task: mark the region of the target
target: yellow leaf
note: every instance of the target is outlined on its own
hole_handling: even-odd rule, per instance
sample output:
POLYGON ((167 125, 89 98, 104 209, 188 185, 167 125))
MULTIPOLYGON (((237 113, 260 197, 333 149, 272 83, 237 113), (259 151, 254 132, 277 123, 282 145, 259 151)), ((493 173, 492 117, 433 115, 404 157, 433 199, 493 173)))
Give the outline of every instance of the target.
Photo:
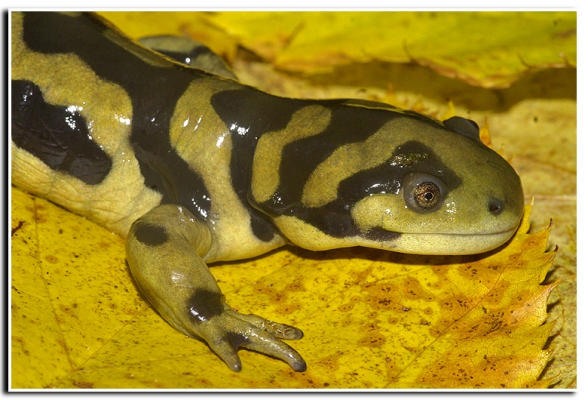
POLYGON ((295 373, 281 362, 253 352, 240 351, 244 367, 241 373, 232 372, 202 343, 176 332, 145 304, 136 291, 125 266, 123 241, 105 230, 50 203, 13 189, 12 196, 12 386, 16 388, 53 387, 102 388, 131 387, 286 387, 324 388, 409 387, 519 387, 542 386, 548 383, 535 381, 550 357, 543 347, 552 325, 542 325, 546 315, 546 302, 553 285, 541 285, 555 253, 545 252, 548 230, 529 234, 527 217, 513 240, 505 247, 485 257, 419 257, 361 248, 315 253, 290 248, 248 261, 221 265, 211 268, 230 304, 244 312, 253 312, 303 328, 306 337, 293 345, 304 355, 309 367, 305 373, 295 373))
POLYGON ((105 345, 109 339, 139 314, 148 310, 129 278, 125 264, 123 242, 121 238, 96 226, 83 218, 75 217, 70 213, 44 200, 13 189, 12 196, 12 299, 12 386, 17 387, 42 387, 51 383, 55 378, 81 366, 105 345))
POLYGON ((576 14, 572 12, 275 12, 271 13, 251 12, 225 12, 206 15, 212 23, 239 40, 242 45, 274 63, 278 68, 309 73, 321 73, 346 64, 379 61, 394 63, 414 62, 431 68, 443 75, 465 81, 473 85, 485 87, 507 87, 524 73, 545 68, 576 66, 576 14))
MULTIPOLYGON (((417 387, 545 387, 554 381, 536 381, 550 354, 542 348, 553 324, 544 324, 546 299, 553 287, 540 285, 554 254, 545 252, 548 231, 527 234, 527 219, 510 245, 485 258, 444 258, 407 256, 366 249, 349 249, 317 254, 293 249, 283 250, 246 262, 232 263, 211 268, 232 306, 301 327, 305 333, 304 340, 290 343, 302 353, 310 366, 305 373, 293 373, 285 364, 255 353, 240 351, 244 368, 240 374, 230 372, 201 342, 186 337, 173 330, 138 296, 125 266, 123 241, 108 232, 45 201, 13 190, 12 215, 13 240, 12 244, 11 383, 13 387, 72 387, 76 388, 123 387, 307 387, 320 388, 417 387)), ((162 20, 152 25, 152 31, 137 30, 134 37, 158 33, 195 33, 189 22, 177 24, 171 18, 169 30, 160 30, 162 20)), ((296 39, 296 24, 290 33, 280 35, 283 46, 296 39)), ((575 159, 568 157, 565 161, 575 166, 575 159)), ((556 213, 549 202, 546 212, 556 213)), ((283 27, 290 29, 288 21, 280 21, 283 27)), ((264 29, 258 23, 252 29, 264 29)))
POLYGON ((456 115, 455 110, 455 108, 453 102, 450 100, 448 104, 448 108, 440 119, 441 120, 443 121, 452 117, 456 115))

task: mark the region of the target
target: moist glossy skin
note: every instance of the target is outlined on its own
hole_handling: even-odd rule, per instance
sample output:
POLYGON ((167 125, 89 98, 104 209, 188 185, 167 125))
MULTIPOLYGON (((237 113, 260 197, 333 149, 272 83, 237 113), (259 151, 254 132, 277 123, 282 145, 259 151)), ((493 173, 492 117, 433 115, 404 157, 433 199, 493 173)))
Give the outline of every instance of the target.
POLYGON ((479 141, 476 123, 457 117, 441 122, 384 104, 358 100, 312 101, 274 97, 226 78, 201 71, 199 67, 229 78, 233 75, 208 53, 200 64, 196 49, 182 40, 175 47, 173 38, 143 41, 180 60, 192 57, 189 67, 132 42, 96 16, 73 13, 12 13, 12 183, 87 217, 127 238, 127 257, 133 278, 147 299, 170 324, 183 333, 203 339, 234 371, 242 368, 236 351, 243 347, 279 358, 299 372, 306 368, 303 357, 279 339, 300 339, 300 329, 236 312, 227 305, 206 263, 256 256, 289 242, 311 250, 361 246, 418 254, 468 254, 488 251, 506 242, 518 227, 524 207, 520 180, 509 164, 479 141))
MULTIPOLYGON (((315 250, 357 245, 417 254, 466 254, 483 252, 499 246, 511 237, 522 216, 523 197, 519 177, 502 158, 476 140, 444 129, 440 126, 421 119, 400 117, 388 120, 379 130, 364 141, 342 144, 326 158, 322 159, 303 183, 302 197, 295 197, 289 181, 280 181, 278 189, 274 190, 275 184, 264 191, 268 199, 261 203, 261 209, 269 213, 276 212, 274 220, 282 232, 297 245, 315 250), (407 201, 411 181, 417 178, 435 182, 443 189, 436 207, 428 209, 415 208, 407 201), (274 200, 279 193, 279 202, 274 200)), ((305 148, 295 150, 287 147, 282 155, 281 170, 301 172, 295 166, 307 161, 316 141, 305 148), (284 166, 285 159, 291 163, 284 166)), ((261 172, 257 182, 255 164, 253 174, 254 191, 256 182, 269 186, 267 175, 261 172)), ((365 110, 366 114, 381 111, 365 110)))

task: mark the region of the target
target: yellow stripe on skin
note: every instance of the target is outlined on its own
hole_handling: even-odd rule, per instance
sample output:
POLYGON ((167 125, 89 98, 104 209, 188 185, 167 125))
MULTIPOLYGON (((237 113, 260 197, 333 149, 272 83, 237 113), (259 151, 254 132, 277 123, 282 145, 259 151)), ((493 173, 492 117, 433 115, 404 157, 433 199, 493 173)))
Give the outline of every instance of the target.
POLYGON ((354 222, 362 231, 366 231, 372 228, 380 227, 385 229, 387 220, 386 216, 396 216, 400 214, 405 207, 404 201, 402 195, 382 194, 376 194, 362 199, 355 204, 351 210, 351 214, 354 222))
MULTIPOLYGON (((513 235, 516 229, 514 227, 512 230, 490 234, 466 234, 462 235, 454 234, 432 234, 427 233, 421 234, 417 233, 403 234, 395 240, 394 245, 404 253, 415 254, 440 255, 456 255, 479 254, 494 249, 508 241, 513 235)), ((386 247, 380 247, 379 248, 386 249, 386 247)))
POLYGON ((326 234, 314 226, 294 216, 281 216, 274 218, 274 222, 283 234, 294 244, 299 247, 314 251, 320 251, 341 248, 359 246, 392 250, 396 247, 396 239, 385 241, 376 241, 364 238, 358 235, 338 238, 326 234))
POLYGON ((22 14, 12 14, 12 80, 31 80, 42 90, 44 101, 50 104, 75 107, 88 123, 88 130, 93 139, 112 160, 112 168, 107 177, 98 185, 89 185, 74 177, 51 169, 31 154, 13 145, 13 183, 33 193, 43 196, 91 219, 124 236, 134 220, 159 203, 161 195, 153 190, 145 188, 139 166, 128 139, 132 117, 131 101, 127 93, 120 86, 100 79, 87 64, 74 54, 45 54, 32 51, 22 41, 22 14), (60 72, 55 74, 56 66, 60 72), (62 72, 71 70, 71 74, 62 72))
POLYGON ((359 245, 357 236, 341 238, 336 238, 326 234, 316 227, 293 216, 278 216, 273 219, 274 223, 280 230, 291 242, 300 247, 310 250, 316 251, 355 246, 359 245))
POLYGON ((287 126, 282 130, 268 133, 264 135, 259 139, 254 156, 251 187, 253 196, 256 202, 261 203, 270 199, 279 186, 280 181, 279 170, 283 148, 288 144, 297 140, 316 135, 325 130, 330 122, 331 114, 327 108, 317 105, 312 105, 303 108, 295 112, 287 126))
POLYGON ((506 242, 514 233, 516 227, 511 230, 502 232, 482 234, 448 234, 426 233, 402 233, 393 239, 380 241, 372 240, 359 236, 354 236, 339 238, 331 237, 312 225, 292 216, 279 216, 274 219, 275 224, 291 242, 298 246, 309 250, 318 251, 347 247, 360 246, 393 251, 399 251, 403 253, 424 254, 452 254, 456 255, 463 254, 475 254, 490 250, 506 242))
POLYGON ((232 134, 211 106, 210 98, 219 91, 233 89, 238 85, 228 80, 210 80, 205 78, 196 80, 189 86, 176 105, 170 124, 170 142, 175 151, 201 176, 212 201, 209 220, 217 238, 206 258, 207 262, 248 258, 281 246, 286 242, 277 234, 272 241, 264 242, 258 239, 251 229, 249 212, 244 206, 231 185, 231 175, 230 164, 232 153, 232 134))
POLYGON ((397 146, 405 141, 402 137, 402 124, 397 120, 393 120, 383 125, 379 130, 362 142, 352 143, 342 146, 335 151, 313 171, 304 187, 302 197, 302 204, 307 207, 320 207, 336 199, 338 195, 337 190, 340 182, 345 179, 361 171, 375 167, 385 162, 394 151, 397 146))

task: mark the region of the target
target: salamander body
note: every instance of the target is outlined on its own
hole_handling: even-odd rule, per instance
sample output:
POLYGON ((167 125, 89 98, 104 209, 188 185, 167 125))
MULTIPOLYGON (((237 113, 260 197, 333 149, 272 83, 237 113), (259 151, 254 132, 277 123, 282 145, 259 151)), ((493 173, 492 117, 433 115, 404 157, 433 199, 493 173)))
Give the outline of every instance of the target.
POLYGON ((518 227, 524 206, 520 179, 508 163, 480 142, 476 123, 456 116, 442 122, 384 104, 358 100, 306 100, 276 97, 236 82, 232 73, 210 54, 207 62, 181 63, 193 49, 184 39, 144 40, 146 47, 128 38, 96 15, 72 13, 14 13, 12 17, 11 151, 13 184, 89 218, 126 238, 130 272, 144 296, 172 326, 185 334, 203 339, 234 371, 242 368, 236 351, 242 346, 282 359, 299 372, 307 366, 300 355, 281 340, 302 338, 300 329, 238 312, 227 305, 206 264, 256 256, 288 243, 311 250, 358 246, 415 254, 468 254, 485 252, 506 243, 518 227))

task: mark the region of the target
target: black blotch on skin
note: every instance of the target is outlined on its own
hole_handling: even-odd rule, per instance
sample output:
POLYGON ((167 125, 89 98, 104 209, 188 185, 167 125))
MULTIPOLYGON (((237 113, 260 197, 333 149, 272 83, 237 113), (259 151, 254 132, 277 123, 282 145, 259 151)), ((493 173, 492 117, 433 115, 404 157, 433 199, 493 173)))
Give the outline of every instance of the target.
POLYGON ((31 81, 25 80, 12 80, 12 141, 19 147, 34 155, 52 169, 73 176, 87 184, 94 185, 101 183, 111 170, 112 164, 111 158, 90 138, 85 118, 77 111, 70 110, 65 106, 59 106, 46 103, 39 87, 31 81))
POLYGON ((210 212, 211 203, 210 196, 201 177, 181 158, 171 146, 169 137, 170 121, 177 102, 190 83, 207 75, 197 69, 187 68, 171 63, 162 66, 150 64, 138 55, 160 58, 114 32, 98 18, 90 14, 81 14, 77 16, 66 15, 54 12, 25 12, 23 20, 23 38, 27 46, 32 50, 48 54, 73 53, 82 59, 101 78, 119 85, 127 91, 132 102, 133 112, 130 140, 146 186, 161 193, 163 204, 181 204, 191 211, 198 219, 206 220, 210 212))
POLYGON ((477 124, 472 120, 471 120, 456 116, 455 116, 443 121, 443 125, 452 131, 475 140, 480 141, 479 134, 479 128, 477 124))
POLYGON ((187 300, 187 308, 191 318, 197 323, 205 322, 216 316, 220 315, 223 311, 222 298, 222 294, 219 292, 214 292, 203 289, 196 289, 193 295, 187 300))
POLYGON ((162 244, 168 241, 168 236, 166 230, 163 226, 156 225, 140 221, 138 221, 134 226, 134 235, 140 242, 149 246, 157 246, 162 244))
POLYGON ((245 336, 239 333, 233 332, 228 332, 224 335, 223 339, 229 343, 234 350, 236 350, 242 346, 244 344, 245 344, 249 343, 249 339, 245 336))
POLYGON ((387 122, 402 115, 388 110, 368 109, 356 107, 332 105, 325 102, 325 106, 329 107, 331 111, 331 119, 326 129, 319 134, 292 142, 285 146, 282 152, 282 158, 280 166, 280 185, 276 191, 281 199, 287 203, 301 199, 304 187, 310 176, 317 166, 329 157, 335 150, 347 144, 364 141, 376 132, 387 122))
MULTIPOLYGON (((314 104, 323 106, 331 110, 332 116, 328 127, 317 135, 290 143, 282 151, 282 160, 280 166, 280 184, 270 203, 273 211, 268 212, 267 207, 260 207, 264 214, 281 215, 293 210, 287 205, 300 200, 304 185, 315 168, 339 147, 345 144, 362 141, 374 133, 387 121, 405 115, 389 106, 384 110, 363 108, 362 105, 376 105, 382 108, 382 104, 343 99, 313 101, 275 97, 250 88, 244 88, 239 90, 222 91, 212 96, 211 102, 215 110, 232 132, 232 152, 230 165, 232 182, 234 188, 243 205, 249 210, 252 230, 259 239, 266 241, 271 240, 276 230, 272 223, 261 213, 250 205, 254 204, 250 192, 253 157, 258 140, 263 134, 285 128, 290 121, 293 114, 302 107, 314 104), (283 205, 283 212, 275 211, 283 205)), ((316 216, 332 227, 326 230, 343 232, 350 229, 348 221, 339 221, 330 219, 331 211, 327 208, 322 210, 325 214, 316 216)), ((441 126, 432 120, 417 114, 415 118, 438 127, 441 126)))
POLYGON ((401 233, 392 231, 388 231, 380 227, 370 228, 368 231, 362 233, 362 236, 368 239, 376 241, 391 241, 396 239, 401 236, 401 233))
POLYGON ((253 160, 255 148, 260 137, 265 133, 282 129, 286 127, 291 118, 292 114, 302 107, 308 105, 307 101, 275 97, 250 88, 244 88, 239 90, 222 91, 212 96, 211 102, 215 110, 232 133, 232 151, 230 165, 232 184, 234 189, 242 203, 249 212, 251 219, 251 229, 260 240, 271 241, 276 231, 275 227, 260 213, 251 207, 248 200, 248 195, 250 190, 253 160))
MULTIPOLYGON (((436 156, 432 149, 417 141, 409 141, 397 147, 389 160, 377 166, 357 173, 339 182, 337 198, 331 202, 320 207, 306 207, 301 204, 300 196, 296 197, 294 202, 290 201, 282 202, 276 205, 272 199, 259 204, 260 209, 272 216, 287 215, 295 216, 311 224, 330 236, 338 238, 357 235, 361 235, 367 238, 366 231, 362 233, 351 217, 350 211, 358 201, 370 195, 384 192, 390 194, 397 194, 401 189, 403 176, 411 172, 422 172, 441 178, 446 185, 448 193, 461 184, 461 179, 436 156), (399 165, 391 160, 396 160, 399 155, 414 161, 407 165, 399 165), (427 157, 410 157, 415 154, 427 157)), ((394 236, 393 231, 388 234, 394 236)))

